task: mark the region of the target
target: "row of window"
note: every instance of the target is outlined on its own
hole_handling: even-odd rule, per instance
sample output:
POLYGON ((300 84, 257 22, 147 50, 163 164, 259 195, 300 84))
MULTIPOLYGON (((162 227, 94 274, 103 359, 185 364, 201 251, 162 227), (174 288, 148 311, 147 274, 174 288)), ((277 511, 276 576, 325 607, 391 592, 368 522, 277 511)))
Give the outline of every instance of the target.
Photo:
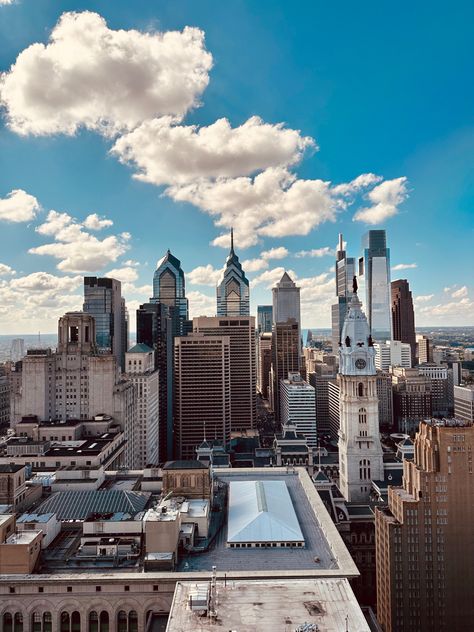
MULTIPOLYGON (((99 613, 95 611, 91 611, 87 618, 87 632, 109 632, 110 625, 109 614, 106 610, 99 613)), ((31 616, 31 623, 30 630, 33 632, 52 632, 53 628, 53 614, 48 611, 43 613, 34 612, 31 616)), ((117 632, 138 632, 138 617, 137 612, 133 610, 128 613, 122 610, 117 615, 117 632)), ((77 610, 70 613, 65 611, 60 614, 60 632, 81 632, 81 615, 77 610)), ((2 632, 23 632, 24 628, 24 621, 22 613, 17 612, 15 613, 6 612, 3 616, 2 632)))

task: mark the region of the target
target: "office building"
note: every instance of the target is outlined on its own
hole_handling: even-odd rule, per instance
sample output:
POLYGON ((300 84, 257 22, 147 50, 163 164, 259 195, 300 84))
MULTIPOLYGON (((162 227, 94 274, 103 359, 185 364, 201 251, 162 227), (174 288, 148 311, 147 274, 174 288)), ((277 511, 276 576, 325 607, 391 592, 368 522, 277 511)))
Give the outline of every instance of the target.
POLYGON ((264 333, 271 333, 272 329, 273 317, 273 309, 272 305, 257 305, 257 328, 259 334, 264 333))
POLYGON ((332 305, 332 351, 336 355, 341 338, 342 329, 351 295, 353 279, 356 273, 355 266, 355 258, 347 257, 343 241, 343 235, 339 234, 338 248, 336 254, 335 272, 336 282, 336 292, 337 302, 332 305))
POLYGON ((453 371, 446 366, 440 366, 432 363, 421 364, 417 367, 420 375, 424 375, 430 379, 431 384, 432 416, 437 417, 444 417, 452 415, 454 411, 453 390, 453 371))
POLYGON ((24 339, 20 338, 16 338, 12 340, 10 354, 10 358, 12 362, 16 362, 21 361, 25 354, 25 343, 24 339))
POLYGON ((237 432, 256 428, 256 370, 255 337, 255 317, 246 317, 199 317, 193 319, 193 332, 208 336, 228 336, 230 341, 231 420, 231 430, 237 432))
POLYGON ((329 435, 330 431, 329 393, 329 382, 336 382, 336 371, 334 366, 320 362, 316 362, 313 366, 314 370, 308 374, 308 382, 315 390, 315 399, 316 413, 317 431, 319 436, 329 435))
POLYGON ((227 317, 249 316, 250 312, 249 283, 238 257, 235 253, 233 241, 233 228, 231 231, 231 244, 230 249, 223 272, 216 289, 217 303, 217 317, 227 317))
POLYGON ((133 469, 142 469, 150 465, 158 465, 159 461, 159 370, 155 368, 154 350, 143 343, 138 343, 126 353, 125 362, 125 369, 128 380, 135 386, 136 394, 136 418, 133 430, 133 469))
POLYGON ((84 277, 84 298, 83 311, 94 316, 96 336, 95 342, 99 353, 111 353, 116 357, 118 365, 124 370, 124 356, 126 349, 127 335, 126 331, 127 327, 125 302, 121 295, 121 282, 112 278, 84 277))
POLYGON ((376 385, 379 408, 379 424, 381 432, 393 431, 394 422, 393 403, 392 376, 390 373, 377 370, 376 385))
POLYGON ((167 249, 167 253, 158 261, 156 270, 153 279, 153 296, 150 300, 150 303, 157 303, 165 305, 169 308, 169 315, 172 320, 173 330, 173 335, 185 335, 189 329, 187 322, 189 319, 189 311, 188 300, 185 294, 185 280, 184 273, 181 267, 181 262, 167 249))
POLYGON ((391 288, 390 275, 390 250, 386 244, 386 230, 370 230, 363 236, 362 243, 363 255, 359 258, 358 273, 361 292, 365 297, 365 306, 370 332, 375 341, 392 340, 391 288))
POLYGON ((317 443, 316 411, 315 404, 315 388, 302 379, 300 373, 288 373, 288 378, 280 381, 280 398, 281 420, 282 425, 290 424, 295 426, 297 433, 303 435, 309 447, 316 447, 317 443))
POLYGON ((408 369, 400 367, 393 367, 392 372, 393 404, 394 416, 394 424, 398 432, 409 433, 416 431, 420 422, 424 419, 432 417, 432 387, 430 378, 420 374, 417 368, 408 369))
POLYGON ((435 632, 471 629, 474 618, 474 601, 472 597, 474 582, 474 539, 471 534, 474 521, 474 480, 472 454, 474 443, 474 426, 454 419, 448 420, 431 420, 422 422, 416 435, 414 460, 403 460, 403 487, 388 487, 388 507, 378 507, 375 511, 377 574, 377 617, 385 632, 435 632))
POLYGON ((474 385, 454 385, 454 417, 469 423, 474 423, 474 385))
POLYGON ((385 342, 378 342, 374 343, 375 355, 375 365, 377 370, 382 371, 387 371, 392 366, 399 366, 407 368, 411 368, 412 364, 412 351, 411 347, 408 343, 404 343, 397 340, 388 340, 385 342))
POLYGON ((299 345, 301 346, 301 326, 300 303, 300 289, 286 271, 283 276, 272 289, 273 305, 273 323, 285 323, 290 319, 294 319, 298 326, 299 345))
POLYGON ((271 346, 272 344, 272 332, 268 333, 259 333, 257 340, 257 389, 265 400, 269 398, 269 384, 272 356, 271 346))
POLYGON ((425 335, 417 334, 416 337, 417 352, 418 362, 422 364, 430 362, 433 362, 433 353, 432 340, 425 335))
POLYGON ((412 294, 409 288, 408 280, 404 279, 400 279, 391 282, 391 300, 392 322, 392 335, 394 340, 409 344, 411 349, 411 366, 416 365, 416 344, 415 321, 412 294))
POLYGON ((232 402, 231 397, 231 363, 232 343, 229 335, 205 335, 201 332, 175 338, 175 405, 174 416, 175 452, 179 459, 194 459, 197 448, 206 437, 219 441, 226 449, 230 443, 232 402))
POLYGON ((0 375, 0 428, 4 429, 10 426, 10 383, 7 375, 3 376, 0 375))
POLYGON ((379 436, 378 400, 376 386, 375 352, 373 347, 368 323, 354 287, 354 291, 342 331, 342 344, 339 348, 339 372, 337 377, 340 390, 339 464, 340 474, 339 487, 345 499, 350 502, 363 502, 369 499, 372 480, 379 480, 384 478, 382 449, 379 436))
POLYGON ((330 380, 328 383, 328 398, 329 420, 329 428, 331 440, 332 441, 337 443, 339 441, 340 419, 340 387, 337 380, 330 380))
POLYGON ((289 373, 299 372, 301 366, 299 325, 295 318, 290 318, 285 322, 275 322, 273 326, 272 339, 272 371, 273 375, 272 382, 272 396, 273 400, 272 405, 276 418, 280 420, 280 381, 287 378, 289 373))

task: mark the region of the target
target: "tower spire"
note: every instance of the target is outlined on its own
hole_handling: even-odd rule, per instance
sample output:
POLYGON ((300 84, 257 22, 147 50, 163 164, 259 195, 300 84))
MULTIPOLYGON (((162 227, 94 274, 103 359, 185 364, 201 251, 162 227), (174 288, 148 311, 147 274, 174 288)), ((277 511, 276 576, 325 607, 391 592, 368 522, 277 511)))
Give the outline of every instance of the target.
POLYGON ((231 245, 230 250, 232 254, 234 252, 234 248, 233 231, 233 227, 231 227, 231 245))

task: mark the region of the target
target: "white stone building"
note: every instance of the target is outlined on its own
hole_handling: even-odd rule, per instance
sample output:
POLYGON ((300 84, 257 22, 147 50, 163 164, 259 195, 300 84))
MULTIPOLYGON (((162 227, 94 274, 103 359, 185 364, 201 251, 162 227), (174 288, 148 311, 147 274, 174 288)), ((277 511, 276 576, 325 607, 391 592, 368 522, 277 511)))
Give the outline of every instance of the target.
POLYGON ((375 366, 378 371, 387 371, 390 366, 400 366, 406 368, 411 368, 412 364, 411 351, 411 345, 408 343, 404 343, 397 340, 388 340, 384 343, 374 343, 375 355, 375 366))

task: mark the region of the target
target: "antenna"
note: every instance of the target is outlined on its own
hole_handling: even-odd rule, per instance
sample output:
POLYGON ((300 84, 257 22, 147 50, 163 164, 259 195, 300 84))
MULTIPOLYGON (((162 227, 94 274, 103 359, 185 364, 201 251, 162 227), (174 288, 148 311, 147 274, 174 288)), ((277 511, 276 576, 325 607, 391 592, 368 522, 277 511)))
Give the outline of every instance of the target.
POLYGON ((343 234, 341 233, 339 233, 339 237, 338 250, 340 252, 342 252, 344 248, 343 247, 343 234))
POLYGON ((234 251, 234 247, 233 232, 233 227, 231 227, 231 244, 230 249, 232 253, 234 251))

